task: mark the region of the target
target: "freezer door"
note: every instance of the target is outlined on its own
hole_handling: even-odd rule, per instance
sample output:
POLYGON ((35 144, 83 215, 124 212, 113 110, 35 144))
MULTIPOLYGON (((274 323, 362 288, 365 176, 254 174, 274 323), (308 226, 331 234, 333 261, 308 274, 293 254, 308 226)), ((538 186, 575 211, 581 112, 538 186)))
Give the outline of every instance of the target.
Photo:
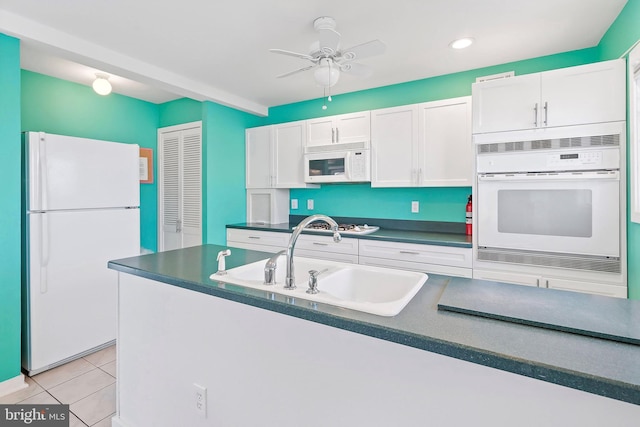
POLYGON ((45 369, 55 363, 114 340, 116 336, 117 272, 107 268, 108 260, 139 255, 139 209, 111 209, 102 210, 32 213, 28 215, 29 238, 28 245, 29 262, 27 268, 26 296, 28 300, 28 309, 23 320, 26 334, 26 350, 23 356, 23 367, 30 372, 45 369))
POLYGON ((36 211, 132 206, 139 206, 139 146, 135 145, 33 132, 27 132, 25 136, 26 184, 29 196, 27 210, 36 211))

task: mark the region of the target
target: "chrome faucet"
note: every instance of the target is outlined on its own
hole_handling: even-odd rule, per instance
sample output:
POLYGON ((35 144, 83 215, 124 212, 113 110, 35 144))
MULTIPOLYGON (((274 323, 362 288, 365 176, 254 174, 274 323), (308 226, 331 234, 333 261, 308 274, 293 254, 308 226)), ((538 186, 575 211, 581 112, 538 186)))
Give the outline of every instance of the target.
POLYGON ((333 239, 336 243, 340 242, 342 238, 338 231, 338 226, 337 222, 328 216, 320 214, 317 214, 304 218, 293 231, 286 251, 286 267, 287 265, 285 284, 284 289, 295 289, 295 278, 293 261, 293 257, 295 245, 298 238, 301 233, 306 226, 316 221, 322 220, 332 227, 333 235, 333 239))
POLYGON ((304 218, 293 231, 286 251, 281 251, 268 260, 265 266, 265 284, 271 284, 275 283, 275 275, 276 261, 279 256, 286 253, 286 276, 284 289, 296 289, 293 260, 294 249, 297 239, 305 227, 311 223, 321 220, 325 222, 331 226, 333 231, 333 239, 335 243, 340 242, 342 238, 338 231, 338 224, 331 218, 325 215, 317 214, 304 218))

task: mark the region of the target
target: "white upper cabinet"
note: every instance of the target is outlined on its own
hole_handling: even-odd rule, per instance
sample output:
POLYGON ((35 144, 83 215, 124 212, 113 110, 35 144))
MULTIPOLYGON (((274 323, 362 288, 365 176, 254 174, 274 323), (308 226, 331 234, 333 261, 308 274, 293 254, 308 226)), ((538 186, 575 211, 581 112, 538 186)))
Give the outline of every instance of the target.
POLYGON ((272 188, 272 171, 271 154, 272 150, 271 143, 271 126, 263 126, 265 127, 250 128, 245 131, 246 155, 246 188, 272 188))
POLYGON ((307 120, 307 142, 306 140, 307 151, 314 151, 314 148, 319 147, 333 146, 337 149, 344 148, 370 148, 370 111, 360 112, 326 117, 315 119, 307 120))
POLYGON ((375 110, 371 112, 371 187, 408 187, 418 185, 417 176, 418 172, 419 144, 419 111, 418 104, 375 110))
POLYGON ((623 59, 596 63, 478 83, 472 84, 473 110, 473 134, 536 129, 552 127, 587 124, 625 120, 625 65, 623 59))
POLYGON ((386 187, 471 186, 473 175, 473 148, 471 142, 471 97, 463 97, 372 111, 372 187, 386 187))
POLYGON ((420 145, 421 149, 420 158, 419 182, 421 186, 437 186, 442 187, 471 186, 473 181, 473 167, 474 155, 472 143, 471 114, 471 96, 450 99, 420 104, 420 145))
POLYGON ((246 129, 246 188, 304 188, 310 186, 304 182, 304 168, 303 158, 306 135, 305 121, 299 121, 275 125, 246 129))

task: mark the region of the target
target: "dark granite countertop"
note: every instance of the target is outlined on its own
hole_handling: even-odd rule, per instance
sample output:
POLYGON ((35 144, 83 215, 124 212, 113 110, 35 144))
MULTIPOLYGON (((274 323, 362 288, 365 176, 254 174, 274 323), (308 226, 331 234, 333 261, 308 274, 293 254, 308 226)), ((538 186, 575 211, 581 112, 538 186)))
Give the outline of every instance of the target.
MULTIPOLYGON (((436 353, 631 403, 640 405, 640 346, 570 333, 453 312, 438 310, 437 305, 446 287, 451 284, 472 284, 477 287, 492 282, 436 275, 431 275, 423 287, 402 312, 393 317, 382 317, 296 298, 295 304, 288 303, 284 296, 268 292, 210 280, 208 276, 217 270, 216 254, 227 247, 211 245, 195 247, 110 261, 109 268, 191 290, 346 330, 436 353)), ((271 254, 233 248, 226 262, 228 268, 267 258, 271 254)))
MULTIPOLYGON (((387 241, 444 246, 471 248, 472 244, 471 236, 459 233, 418 230, 409 230, 385 228, 381 227, 380 230, 370 234, 363 235, 345 234, 343 237, 383 241, 387 241)), ((272 224, 256 223, 250 223, 228 224, 227 228, 245 229, 261 231, 282 232, 290 232, 299 222, 287 222, 285 223, 272 224)), ((306 229, 303 233, 323 235, 328 235, 325 233, 306 229)), ((376 220, 371 220, 370 225, 377 225, 376 220)))

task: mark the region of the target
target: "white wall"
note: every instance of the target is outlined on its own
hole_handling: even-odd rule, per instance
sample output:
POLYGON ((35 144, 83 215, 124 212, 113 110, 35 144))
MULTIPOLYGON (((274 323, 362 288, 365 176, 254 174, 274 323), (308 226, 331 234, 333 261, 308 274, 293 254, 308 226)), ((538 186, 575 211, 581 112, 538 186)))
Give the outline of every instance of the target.
POLYGON ((118 359, 118 414, 114 425, 129 427, 189 425, 194 426, 395 426, 453 425, 496 426, 568 426, 636 425, 640 415, 640 406, 630 404, 346 331, 120 273, 118 359), (200 418, 195 409, 194 382, 208 388, 208 417, 200 418))

